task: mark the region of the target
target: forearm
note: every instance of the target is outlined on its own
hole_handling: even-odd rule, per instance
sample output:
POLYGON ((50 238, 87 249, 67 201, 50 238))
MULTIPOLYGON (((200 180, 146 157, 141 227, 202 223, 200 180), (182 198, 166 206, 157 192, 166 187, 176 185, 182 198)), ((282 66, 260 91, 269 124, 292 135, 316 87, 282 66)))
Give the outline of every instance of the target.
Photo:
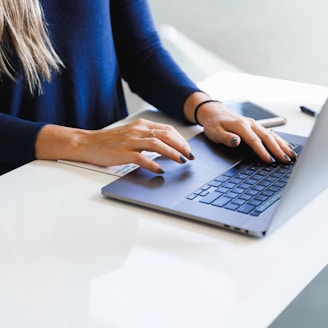
POLYGON ((111 8, 113 34, 120 67, 120 72, 129 85, 132 91, 157 108, 174 118, 183 121, 184 117, 181 110, 186 98, 192 93, 199 90, 196 84, 190 80, 190 79, 177 64, 169 53, 163 47, 153 23, 148 4, 146 0, 139 1, 111 1, 111 8))

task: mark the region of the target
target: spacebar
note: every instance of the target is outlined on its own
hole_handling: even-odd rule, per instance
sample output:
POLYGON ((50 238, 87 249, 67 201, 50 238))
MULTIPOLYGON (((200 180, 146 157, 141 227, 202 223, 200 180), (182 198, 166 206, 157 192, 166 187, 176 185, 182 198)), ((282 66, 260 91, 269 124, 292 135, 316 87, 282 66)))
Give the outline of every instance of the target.
POLYGON ((273 204, 280 199, 282 194, 283 190, 280 190, 280 191, 270 198, 268 199, 257 208, 256 209, 257 211, 262 212, 264 211, 273 204))

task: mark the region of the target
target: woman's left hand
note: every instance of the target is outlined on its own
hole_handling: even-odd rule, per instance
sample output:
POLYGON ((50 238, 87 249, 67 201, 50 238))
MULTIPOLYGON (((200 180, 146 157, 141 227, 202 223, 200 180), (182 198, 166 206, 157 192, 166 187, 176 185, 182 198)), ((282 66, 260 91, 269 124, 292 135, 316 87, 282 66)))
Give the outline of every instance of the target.
MULTIPOLYGON (((293 151, 293 147, 287 142, 272 131, 265 128, 253 119, 241 116, 228 110, 221 102, 210 102, 203 105, 197 114, 198 121, 204 128, 204 132, 207 137, 214 142, 223 144, 230 147, 238 147, 242 141, 252 148, 257 155, 264 161, 270 163, 277 161, 284 162, 289 162, 298 155, 293 151)), ((189 110, 189 118, 192 121, 194 113, 189 110)), ((188 119, 188 112, 185 111, 187 117, 188 119)))

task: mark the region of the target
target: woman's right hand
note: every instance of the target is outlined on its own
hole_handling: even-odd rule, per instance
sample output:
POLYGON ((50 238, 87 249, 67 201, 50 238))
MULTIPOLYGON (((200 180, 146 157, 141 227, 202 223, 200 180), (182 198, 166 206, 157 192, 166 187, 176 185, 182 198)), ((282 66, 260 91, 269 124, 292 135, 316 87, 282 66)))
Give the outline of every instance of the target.
POLYGON ((143 155, 141 151, 147 151, 156 152, 179 163, 185 163, 187 159, 192 160, 194 156, 187 141, 182 136, 173 126, 154 122, 142 119, 139 119, 134 122, 113 128, 97 130, 84 130, 64 127, 56 125, 46 125, 40 132, 36 142, 35 149, 36 158, 54 160, 58 159, 78 161, 106 167, 107 166, 134 163, 143 167, 155 173, 164 173, 164 169, 159 164, 143 155))

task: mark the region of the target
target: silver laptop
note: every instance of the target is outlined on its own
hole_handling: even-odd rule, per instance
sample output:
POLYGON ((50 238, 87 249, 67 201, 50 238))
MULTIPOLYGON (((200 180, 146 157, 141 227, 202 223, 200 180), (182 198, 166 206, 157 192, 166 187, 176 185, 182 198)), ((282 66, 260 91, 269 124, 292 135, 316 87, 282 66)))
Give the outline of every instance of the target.
POLYGON ((202 133, 190 139, 190 144, 196 156, 195 160, 182 165, 163 157, 156 159, 165 170, 165 175, 157 175, 142 168, 136 170, 102 188, 103 195, 118 200, 165 212, 174 215, 258 237, 262 237, 274 230, 303 207, 322 191, 328 187, 328 153, 327 149, 328 133, 328 99, 320 113, 309 138, 288 134, 281 134, 288 142, 294 145, 299 153, 299 157, 294 163, 286 164, 267 165, 260 161, 254 153, 247 147, 242 145, 237 148, 230 148, 212 143, 202 133))

